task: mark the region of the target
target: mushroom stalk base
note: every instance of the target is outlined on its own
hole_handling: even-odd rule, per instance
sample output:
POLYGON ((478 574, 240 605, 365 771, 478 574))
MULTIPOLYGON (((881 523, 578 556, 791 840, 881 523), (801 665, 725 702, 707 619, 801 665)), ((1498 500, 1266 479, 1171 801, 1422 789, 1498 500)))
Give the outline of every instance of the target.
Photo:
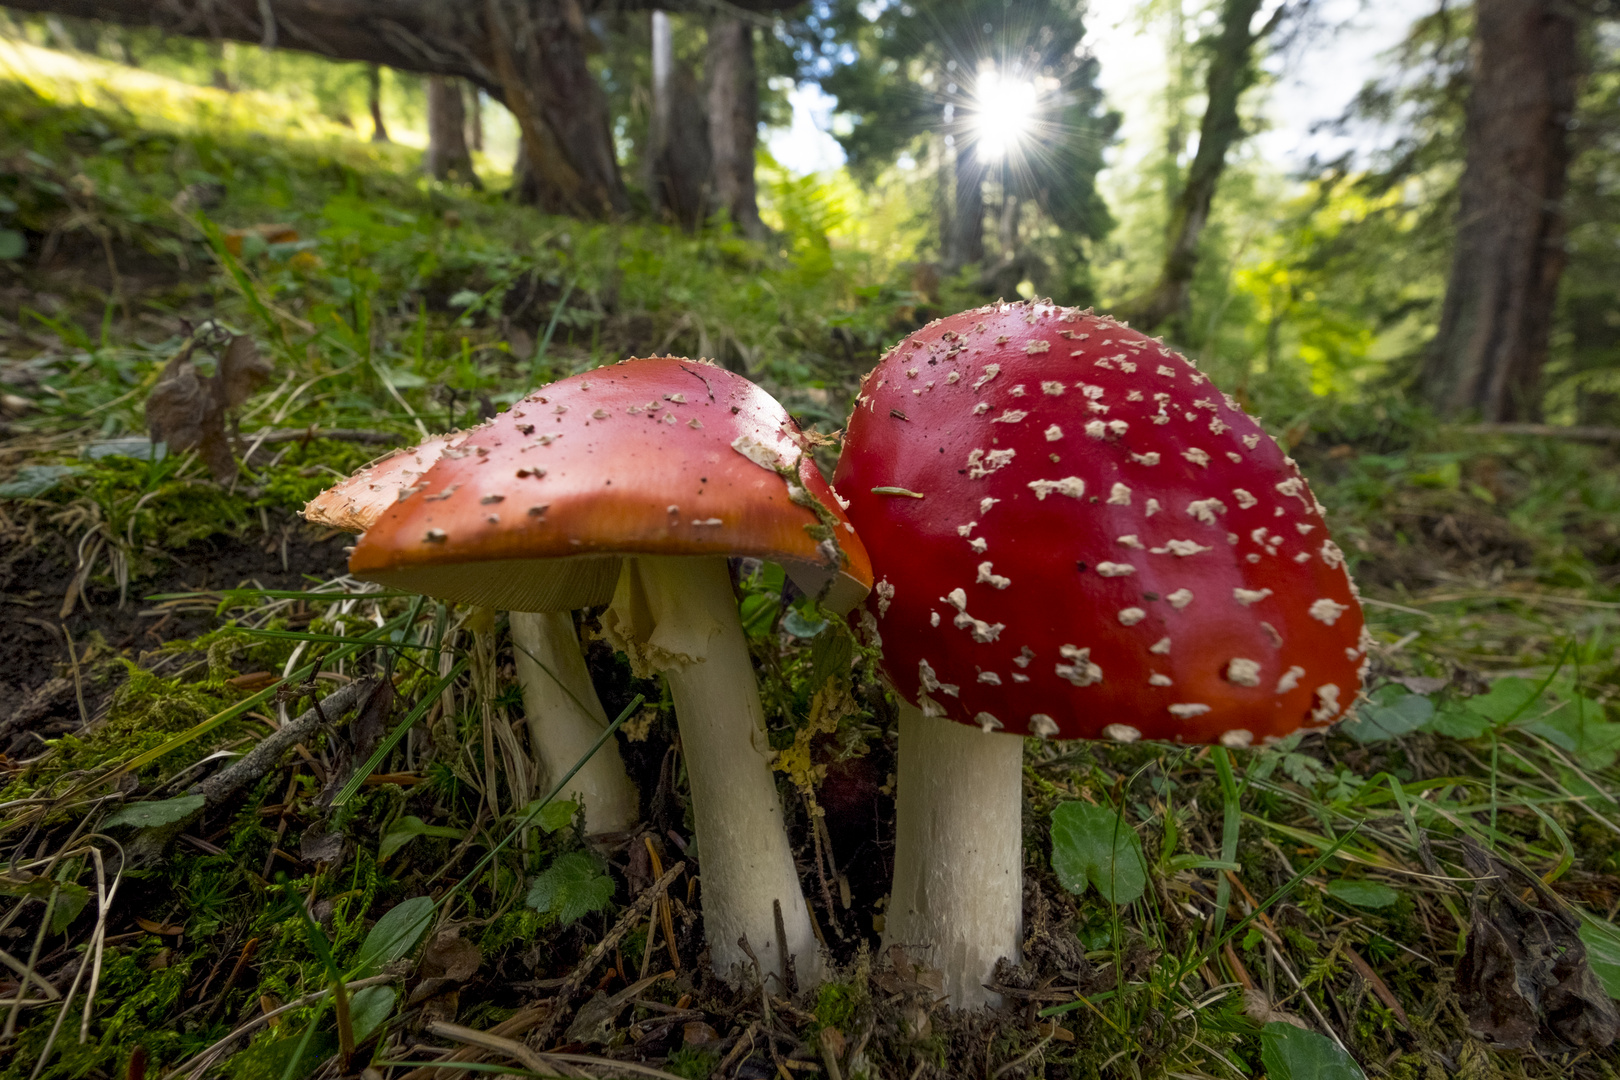
POLYGON ((692 796, 702 880, 702 916, 714 970, 734 985, 749 980, 752 964, 738 940, 744 937, 759 962, 761 977, 784 976, 776 910, 779 903, 782 934, 800 988, 819 982, 820 956, 785 828, 784 816, 769 760, 770 751, 756 681, 724 558, 641 556, 627 562, 612 604, 602 621, 605 632, 630 658, 637 672, 662 671, 673 697, 692 796))
MULTIPOLYGON (((610 723, 589 677, 570 612, 535 613, 511 612, 510 621, 516 668, 521 687, 533 754, 541 768, 540 790, 547 790, 589 751, 610 723)), ((615 740, 608 740, 574 776, 561 796, 583 805, 587 832, 594 834, 628 831, 639 819, 639 796, 627 775, 615 740)))
POLYGON ((985 988, 1000 957, 1017 962, 1021 937, 1022 891, 1022 737, 983 731, 947 719, 929 717, 904 700, 900 705, 896 811, 896 847, 893 885, 885 919, 884 948, 900 944, 913 959, 943 971, 945 993, 954 1008, 1000 1005, 1000 997, 985 988))

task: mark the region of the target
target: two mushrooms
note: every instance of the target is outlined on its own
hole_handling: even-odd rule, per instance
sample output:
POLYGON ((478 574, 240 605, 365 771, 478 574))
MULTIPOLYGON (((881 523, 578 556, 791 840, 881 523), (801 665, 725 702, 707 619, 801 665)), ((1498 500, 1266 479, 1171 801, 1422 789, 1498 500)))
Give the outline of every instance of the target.
MULTIPOLYGON (((895 869, 884 937, 943 972, 950 1003, 965 1008, 994 1002, 987 985, 997 959, 1019 955, 1022 887, 1022 738, 1161 739, 1243 746, 1334 722, 1358 693, 1366 641, 1352 585, 1304 479, 1254 421, 1183 359, 1113 320, 1046 304, 998 304, 935 322, 894 347, 864 380, 831 490, 781 405, 746 380, 705 363, 662 358, 628 361, 548 385, 484 426, 394 457, 317 499, 310 516, 366 531, 350 561, 357 576, 455 601, 512 610, 534 743, 545 767, 560 774, 606 725, 579 658, 569 610, 608 603, 602 629, 639 672, 663 671, 675 700, 704 866, 703 919, 716 971, 732 975, 747 963, 738 939, 746 936, 768 973, 782 973, 777 917, 795 971, 813 982, 820 963, 769 766, 763 716, 723 557, 743 554, 773 559, 833 611, 860 610, 901 701, 895 869)), ((592 831, 624 827, 635 810, 617 756, 598 753, 593 772, 576 775, 592 831)))

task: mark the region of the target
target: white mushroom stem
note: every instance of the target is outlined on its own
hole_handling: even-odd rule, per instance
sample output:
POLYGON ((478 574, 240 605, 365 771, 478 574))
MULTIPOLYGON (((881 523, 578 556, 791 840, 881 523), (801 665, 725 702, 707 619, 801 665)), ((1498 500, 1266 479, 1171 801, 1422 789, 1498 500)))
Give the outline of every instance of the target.
MULTIPOLYGON (((592 748, 610 722, 590 679, 569 612, 537 613, 511 612, 509 622, 530 736, 531 753, 541 768, 538 790, 548 790, 592 748)), ((559 797, 579 802, 583 807, 587 832, 595 834, 630 830, 639 819, 639 798, 627 775, 615 740, 608 740, 575 774, 559 797)))
POLYGON ((702 915, 713 968, 734 985, 750 979, 750 960, 738 940, 745 937, 761 968, 760 977, 784 976, 776 910, 778 904, 784 941, 801 988, 819 982, 820 956, 784 824, 784 816, 770 765, 770 752, 756 680, 723 557, 642 556, 627 560, 612 603, 602 622, 609 639, 626 652, 638 673, 663 672, 674 701, 692 797, 701 872, 702 915))
POLYGON ((900 944, 914 960, 943 971, 943 990, 954 1008, 973 1008, 1000 1004, 1000 997, 985 988, 1000 957, 1018 960, 1021 937, 1022 891, 1021 823, 1023 739, 1013 734, 983 731, 947 719, 926 716, 915 705, 900 703, 896 809, 896 846, 893 884, 885 918, 884 948, 900 944))

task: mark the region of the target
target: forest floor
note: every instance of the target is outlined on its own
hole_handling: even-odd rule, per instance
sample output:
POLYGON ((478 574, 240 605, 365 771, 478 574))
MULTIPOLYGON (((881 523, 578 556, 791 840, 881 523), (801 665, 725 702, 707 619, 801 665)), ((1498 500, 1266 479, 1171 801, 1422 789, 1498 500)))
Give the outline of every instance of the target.
MULTIPOLYGON (((1365 591, 1375 664, 1357 722, 1235 755, 1167 745, 1030 744, 1026 759, 1026 955, 1003 979, 1004 1011, 957 1015, 935 1003, 930 973, 876 952, 892 831, 893 710, 866 655, 832 678, 812 659, 843 627, 820 619, 766 567, 738 582, 775 745, 797 764, 781 785, 813 913, 837 968, 819 990, 727 988, 706 967, 685 793, 668 696, 593 639, 587 659, 610 715, 630 708, 617 738, 644 802, 636 834, 592 839, 486 749, 521 714, 504 626, 345 578, 346 536, 304 524, 297 511, 316 492, 389 448, 487 415, 543 381, 631 354, 709 354, 763 383, 804 423, 830 433, 879 350, 934 313, 967 304, 871 282, 871 267, 791 229, 773 251, 727 236, 551 219, 483 195, 419 182, 413 152, 335 135, 260 131, 192 96, 99 91, 90 105, 11 81, 0 85, 0 1015, 0 1077, 378 1077, 430 1080, 478 1070, 517 1075, 737 1077, 1615 1077, 1613 994, 1620 997, 1620 722, 1620 475, 1613 451, 1551 439, 1487 437, 1430 423, 1391 390, 1359 402, 1257 403, 1306 470, 1365 591), (1118 907, 1054 869, 1052 814, 1079 800, 1123 817, 1147 872, 1139 898, 1118 907), (237 460, 216 479, 200 454, 155 452, 142 409, 173 357, 198 363, 194 425, 221 425, 237 460), (250 749, 323 699, 382 674, 393 691, 359 698, 240 786, 217 783, 250 749), (238 334, 253 339, 268 378, 250 381, 226 357, 238 334), (825 689, 846 704, 834 730, 810 725, 811 704, 825 689)), ((799 223, 823 213, 810 186, 780 192, 799 223)))

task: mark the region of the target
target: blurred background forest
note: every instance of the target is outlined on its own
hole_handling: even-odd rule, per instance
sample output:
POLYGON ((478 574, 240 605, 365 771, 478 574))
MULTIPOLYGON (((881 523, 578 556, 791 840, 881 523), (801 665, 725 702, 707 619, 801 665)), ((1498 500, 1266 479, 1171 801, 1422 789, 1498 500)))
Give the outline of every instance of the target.
MULTIPOLYGON (((1616 90, 1617 35, 1607 2, 1358 5, 1347 0, 1080 2, 700 0, 684 10, 574 0, 442 11, 406 0, 366 0, 332 8, 305 0, 24 0, 4 27, 17 71, 90 81, 87 64, 152 94, 158 79, 220 91, 214 96, 165 90, 171 123, 212 115, 283 122, 310 140, 367 140, 423 152, 386 156, 389 167, 585 219, 654 222, 757 242, 750 255, 790 261, 827 293, 822 315, 864 353, 905 327, 848 311, 899 298, 927 315, 983 298, 1037 296, 1114 311, 1184 347, 1241 392, 1260 382, 1292 412, 1394 392, 1447 418, 1605 426, 1620 419, 1616 90)), ((12 261, 39 258, 47 228, 25 243, 9 236, 12 261)), ((651 344, 720 352, 700 334, 651 344)), ((761 342, 733 339, 745 367, 761 342)), ((517 346, 544 328, 531 317, 517 346)))

